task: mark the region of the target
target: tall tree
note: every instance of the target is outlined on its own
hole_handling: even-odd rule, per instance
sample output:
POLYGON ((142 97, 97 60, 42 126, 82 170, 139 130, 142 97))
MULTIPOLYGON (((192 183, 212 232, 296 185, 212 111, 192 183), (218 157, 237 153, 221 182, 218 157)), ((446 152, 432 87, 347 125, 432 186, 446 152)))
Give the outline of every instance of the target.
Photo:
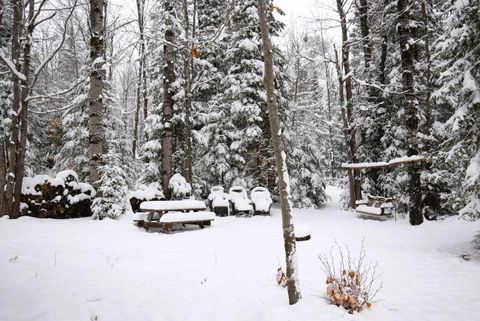
POLYGON ((99 168, 101 164, 101 157, 103 153, 103 142, 104 138, 103 131, 103 114, 104 110, 102 93, 104 88, 104 81, 106 73, 104 66, 105 62, 104 57, 105 53, 104 42, 104 0, 90 0, 90 22, 91 26, 90 43, 90 56, 92 67, 90 74, 90 103, 88 127, 89 131, 89 182, 98 190, 100 178, 100 173, 99 168))
MULTIPOLYGON (((7 66, 4 60, 0 60, 0 216, 7 212, 7 201, 5 191, 7 177, 6 177, 8 166, 8 144, 10 127, 7 125, 10 118, 9 111, 11 107, 9 96, 12 90, 7 66)), ((11 41, 13 22, 13 11, 12 2, 9 0, 0 0, 0 52, 3 54, 9 52, 9 48, 11 41)))
POLYGON ((480 37, 480 21, 478 17, 480 10, 480 0, 448 2, 442 3, 441 11, 446 13, 443 19, 445 23, 445 30, 434 43, 435 74, 440 76, 435 81, 437 88, 433 94, 433 99, 437 107, 436 113, 442 122, 439 133, 442 139, 434 155, 434 162, 433 167, 442 185, 440 201, 444 210, 448 213, 457 213, 467 217, 476 219, 480 218, 480 151, 480 37))
POLYGON ((298 275, 296 253, 296 244, 295 240, 294 227, 291 221, 291 215, 290 192, 289 179, 285 153, 281 133, 280 122, 275 94, 275 81, 273 61, 273 52, 269 34, 269 28, 266 13, 266 7, 265 0, 258 0, 258 8, 263 48, 264 60, 264 85, 267 95, 268 116, 271 130, 270 130, 274 148, 275 160, 278 176, 278 181, 282 213, 282 222, 284 242, 286 258, 286 267, 287 287, 290 305, 297 303, 301 296, 298 280, 298 275))
MULTIPOLYGON (((407 156, 419 155, 417 132, 418 134, 418 101, 415 94, 414 79, 415 70, 414 65, 414 38, 411 29, 410 11, 411 3, 409 0, 398 0, 398 30, 399 42, 401 53, 402 75, 402 81, 405 111, 405 122, 408 130, 407 135, 407 145, 408 147, 407 156)), ((413 162, 408 168, 409 213, 410 223, 417 226, 423 222, 421 184, 420 178, 421 168, 419 164, 413 162)))
POLYGON ((145 4, 145 0, 136 0, 139 32, 139 57, 138 78, 137 82, 136 105, 136 109, 134 119, 134 128, 132 148, 132 152, 134 159, 136 155, 138 140, 139 120, 141 108, 143 106, 143 118, 146 119, 147 115, 148 100, 147 95, 146 49, 145 42, 145 15, 146 11, 145 4))
MULTIPOLYGON (((342 63, 343 69, 342 82, 345 86, 346 105, 341 107, 344 109, 344 119, 347 154, 347 159, 349 163, 357 163, 356 149, 357 151, 353 112, 353 96, 352 77, 350 65, 350 45, 348 41, 348 36, 347 15, 345 9, 346 1, 342 0, 336 0, 337 10, 339 15, 342 37, 342 63)), ((352 170, 348 171, 350 198, 350 207, 355 209, 355 201, 360 198, 360 187, 356 173, 352 170)))
POLYGON ((163 92, 163 100, 162 105, 163 115, 162 120, 163 124, 162 143, 161 181, 164 194, 167 199, 170 199, 170 191, 168 187, 169 181, 173 173, 173 164, 172 160, 173 152, 173 126, 172 121, 174 109, 174 91, 173 84, 176 79, 174 61, 174 43, 175 39, 173 21, 175 14, 173 6, 169 1, 165 1, 164 6, 166 14, 166 24, 164 48, 164 69, 163 92))

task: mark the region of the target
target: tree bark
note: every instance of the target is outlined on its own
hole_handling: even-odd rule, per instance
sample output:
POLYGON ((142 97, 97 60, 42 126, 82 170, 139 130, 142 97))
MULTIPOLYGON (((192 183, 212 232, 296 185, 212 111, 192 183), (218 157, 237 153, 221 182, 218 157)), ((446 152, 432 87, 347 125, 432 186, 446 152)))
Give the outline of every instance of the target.
MULTIPOLYGON (((342 34, 342 63, 344 71, 342 78, 344 78, 346 101, 344 123, 345 127, 344 128, 347 139, 347 160, 352 163, 357 163, 356 150, 356 143, 352 100, 353 96, 352 89, 352 81, 350 73, 351 71, 349 61, 349 53, 348 34, 346 14, 344 10, 344 1, 340 0, 337 0, 337 8, 340 19, 342 34)), ((356 200, 360 198, 360 186, 357 176, 355 172, 349 173, 350 207, 354 209, 356 200)), ((342 109, 344 108, 342 104, 342 109)))
POLYGON ((280 124, 275 93, 272 50, 272 45, 270 39, 266 14, 266 7, 265 0, 258 0, 258 6, 262 39, 264 58, 264 84, 267 95, 267 100, 268 114, 271 131, 278 177, 282 215, 282 222, 285 252, 286 256, 286 266, 287 288, 289 300, 289 304, 295 304, 301 297, 298 280, 298 272, 296 264, 296 245, 294 227, 291 220, 290 187, 283 142, 280 131, 280 124))
MULTIPOLYGON (((426 97, 425 104, 425 109, 426 126, 425 131, 426 135, 430 135, 431 131, 432 123, 432 105, 431 101, 432 91, 431 61, 430 42, 430 37, 428 24, 429 22, 429 18, 427 10, 427 0, 422 1, 422 13, 424 26, 425 38, 425 52, 427 63, 426 77, 427 79, 426 97)), ((427 151, 430 145, 427 139, 426 146, 427 151)))
POLYGON ((169 1, 165 1, 165 11, 169 16, 166 21, 166 25, 164 49, 164 58, 165 62, 164 66, 163 97, 163 102, 162 106, 163 112, 162 154, 161 173, 162 188, 166 199, 170 199, 169 181, 172 175, 173 167, 172 161, 173 149, 173 126, 171 120, 173 116, 173 110, 174 102, 173 98, 174 94, 172 84, 175 80, 174 57, 174 35, 172 18, 174 14, 173 7, 169 1))
POLYGON ((330 169, 331 177, 334 178, 335 176, 336 164, 334 156, 333 130, 332 121, 331 98, 331 80, 330 69, 326 57, 326 51, 324 37, 324 33, 323 26, 321 26, 321 48, 324 59, 325 76, 327 97, 327 106, 328 110, 327 119, 329 123, 328 126, 329 135, 330 153, 330 169))
POLYGON ((103 68, 104 62, 104 15, 104 0, 90 0, 90 19, 91 27, 90 50, 90 56, 92 65, 92 69, 90 75, 90 98, 89 119, 88 123, 89 131, 89 181, 92 186, 98 190, 100 177, 99 167, 101 164, 101 156, 103 152, 103 126, 102 122, 103 118, 103 107, 102 94, 104 86, 104 80, 106 72, 103 68))
MULTIPOLYGON (((12 118, 11 133, 9 147, 9 165, 7 171, 7 176, 5 202, 5 207, 14 218, 17 214, 14 207, 14 193, 17 169, 16 170, 18 156, 19 134, 19 123, 21 103, 21 80, 16 74, 12 74, 13 90, 12 110, 15 112, 12 118)), ((20 70, 21 50, 20 40, 22 36, 23 18, 23 2, 18 0, 14 2, 14 20, 12 34, 12 61, 14 61, 16 70, 20 70)))
POLYGON ((22 71, 25 77, 25 79, 21 81, 21 110, 19 114, 20 133, 19 144, 17 148, 17 154, 18 152, 15 176, 14 203, 14 217, 20 217, 20 205, 21 193, 25 168, 25 162, 26 150, 27 136, 28 102, 27 98, 30 92, 30 85, 31 55, 31 50, 34 26, 34 22, 33 19, 35 11, 35 4, 34 0, 28 0, 28 8, 29 6, 26 29, 26 40, 23 46, 23 67, 22 71))
MULTIPOLYGON (((402 83, 404 94, 405 120, 407 129, 407 145, 408 147, 407 156, 418 155, 418 140, 417 136, 418 128, 418 100, 417 102, 414 86, 414 57, 413 34, 410 28, 410 10, 411 4, 409 0, 398 0, 398 32, 401 55, 402 73, 402 83)), ((421 173, 421 167, 417 164, 411 164, 408 169, 408 177, 409 181, 408 185, 409 193, 409 216, 411 225, 418 225, 423 223, 421 185, 420 177, 421 173)))
POLYGON ((354 2, 357 6, 359 13, 360 28, 362 37, 363 50, 364 54, 364 61, 365 67, 368 71, 370 67, 370 64, 372 60, 372 50, 370 38, 370 34, 368 20, 368 0, 359 0, 360 4, 356 1, 354 2))
MULTIPOLYGON (((8 166, 8 159, 7 146, 8 138, 5 133, 2 126, 0 126, 0 217, 7 212, 5 192, 8 166)), ((0 50, 4 48, 6 53, 10 44, 12 31, 13 15, 13 9, 10 0, 0 0, 0 6, 2 9, 0 12, 0 50)), ((8 69, 0 59, 0 103, 0 117, 6 116, 7 111, 10 107, 8 103, 9 96, 11 93, 8 85, 1 85, 2 84, 7 84, 10 82, 8 69)))
MULTIPOLYGON (((185 81, 184 85, 185 97, 185 121, 184 132, 185 148, 184 171, 184 177, 189 184, 192 184, 192 164, 193 160, 192 149, 192 126, 191 121, 192 99, 191 87, 192 88, 193 57, 189 50, 187 50, 184 61, 184 75, 185 81)), ((190 24, 188 12, 188 4, 187 0, 183 0, 184 20, 186 39, 186 47, 187 49, 194 46, 195 32, 195 27, 192 28, 192 36, 191 34, 192 43, 189 42, 190 32, 190 24)), ((192 22, 195 23, 195 17, 192 22)))
POLYGON ((6 173, 6 164, 7 166, 6 157, 6 151, 4 141, 5 143, 5 138, 4 134, 2 129, 2 131, 0 131, 0 217, 4 215, 6 212, 5 201, 6 173))
POLYGON ((138 21, 139 33, 139 63, 138 74, 136 98, 136 108, 134 122, 134 135, 132 145, 132 154, 135 159, 138 141, 138 132, 140 111, 143 99, 143 107, 144 119, 148 116, 146 115, 147 109, 146 86, 145 46, 144 39, 144 16, 145 12, 144 8, 145 4, 145 0, 136 0, 137 8, 138 21))

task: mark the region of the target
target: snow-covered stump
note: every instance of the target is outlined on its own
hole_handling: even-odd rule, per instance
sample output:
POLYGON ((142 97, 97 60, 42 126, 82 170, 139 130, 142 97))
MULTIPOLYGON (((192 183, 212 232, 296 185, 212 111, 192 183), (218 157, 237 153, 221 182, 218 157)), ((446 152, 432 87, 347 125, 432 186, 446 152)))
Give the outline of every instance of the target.
POLYGON ((311 239, 311 234, 310 227, 305 225, 295 225, 295 240, 298 241, 307 241, 311 239))

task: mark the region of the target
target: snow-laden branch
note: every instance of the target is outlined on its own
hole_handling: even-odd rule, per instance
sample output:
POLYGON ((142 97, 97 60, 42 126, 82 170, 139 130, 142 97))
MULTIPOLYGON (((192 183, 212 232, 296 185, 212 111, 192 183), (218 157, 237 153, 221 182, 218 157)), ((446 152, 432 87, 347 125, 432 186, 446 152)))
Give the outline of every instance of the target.
POLYGON ((9 58, 5 56, 3 50, 0 50, 0 58, 6 65, 11 72, 22 81, 26 81, 26 79, 25 75, 17 70, 14 64, 9 58))
POLYGON ((43 95, 29 96, 26 99, 26 101, 29 101, 43 99, 54 99, 65 94, 69 93, 81 84, 86 80, 86 77, 83 77, 76 82, 69 88, 65 90, 58 92, 50 94, 48 93, 43 95))
POLYGON ((75 0, 67 17, 64 23, 62 37, 60 42, 41 64, 39 65, 33 74, 33 80, 31 84, 30 89, 31 90, 33 89, 36 82, 40 73, 45 67, 54 57, 62 47, 64 43, 66 37, 67 27, 69 21, 72 16, 77 4, 77 0, 75 0))
MULTIPOLYGON (((37 24, 35 22, 38 17, 42 11, 43 6, 46 4, 47 0, 42 0, 36 12, 33 16, 31 20, 32 21, 28 21, 28 24, 33 27, 32 30, 37 24)), ((38 22, 38 24, 39 24, 45 20, 38 22)), ((51 16, 55 15, 55 13, 51 16)))

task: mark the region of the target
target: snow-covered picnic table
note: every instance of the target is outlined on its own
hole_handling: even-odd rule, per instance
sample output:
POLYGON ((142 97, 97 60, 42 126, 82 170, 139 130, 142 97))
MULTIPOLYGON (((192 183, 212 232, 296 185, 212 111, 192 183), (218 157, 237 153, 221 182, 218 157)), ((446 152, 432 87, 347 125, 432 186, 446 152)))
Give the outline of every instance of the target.
POLYGON ((144 227, 147 231, 151 227, 159 227, 165 232, 169 232, 172 228, 173 224, 179 223, 183 225, 188 224, 198 225, 202 229, 206 226, 210 226, 212 221, 215 219, 215 213, 206 211, 206 206, 203 201, 193 200, 170 200, 168 201, 148 201, 140 203, 140 211, 146 213, 138 213, 134 220, 136 221, 139 227, 144 227))

